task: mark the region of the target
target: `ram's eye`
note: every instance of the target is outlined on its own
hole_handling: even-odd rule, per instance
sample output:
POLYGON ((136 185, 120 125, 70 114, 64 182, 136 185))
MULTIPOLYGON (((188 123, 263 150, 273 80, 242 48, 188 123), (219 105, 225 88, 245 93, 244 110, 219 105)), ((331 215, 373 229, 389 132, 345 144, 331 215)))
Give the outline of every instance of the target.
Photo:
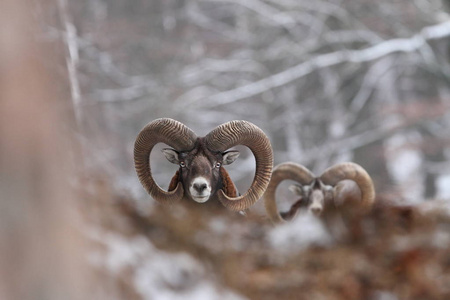
POLYGON ((180 168, 181 166, 182 168, 186 167, 186 166, 185 162, 180 162, 179 166, 180 164, 180 168))
POLYGON ((219 162, 218 161, 215 165, 215 168, 220 168, 221 167, 221 163, 219 162))

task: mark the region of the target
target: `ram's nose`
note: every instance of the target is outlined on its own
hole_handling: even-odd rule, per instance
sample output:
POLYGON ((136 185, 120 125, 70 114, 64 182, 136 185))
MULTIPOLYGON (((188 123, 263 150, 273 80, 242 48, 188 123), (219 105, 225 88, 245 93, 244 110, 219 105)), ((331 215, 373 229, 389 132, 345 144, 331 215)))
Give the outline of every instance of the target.
POLYGON ((205 183, 194 183, 193 186, 194 189, 200 194, 207 188, 207 184, 205 183))
POLYGON ((311 207, 311 209, 310 209, 313 214, 317 216, 319 216, 322 212, 323 208, 322 210, 322 207, 316 206, 315 207, 311 207))
POLYGON ((202 203, 206 202, 209 198, 211 194, 211 187, 208 181, 203 177, 198 177, 193 180, 193 181, 190 186, 189 191, 191 196, 193 200, 197 202, 202 203))

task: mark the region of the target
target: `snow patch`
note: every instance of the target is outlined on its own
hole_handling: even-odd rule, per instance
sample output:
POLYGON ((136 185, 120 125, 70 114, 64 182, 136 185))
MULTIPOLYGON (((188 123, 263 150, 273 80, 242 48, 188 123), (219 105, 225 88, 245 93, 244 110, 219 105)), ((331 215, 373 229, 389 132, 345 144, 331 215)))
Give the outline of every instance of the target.
POLYGON ((408 145, 411 142, 407 139, 417 139, 413 136, 395 135, 393 137, 387 140, 386 144, 387 152, 391 154, 387 156, 387 167, 390 173, 399 185, 403 191, 402 195, 405 195, 405 199, 409 204, 417 203, 422 201, 423 187, 423 176, 421 168, 423 159, 419 151, 409 148, 408 145))
POLYGON ((329 245, 332 241, 331 236, 320 219, 306 212, 300 212, 292 221, 284 223, 272 229, 268 232, 268 241, 272 247, 288 253, 297 252, 313 245, 329 245))
POLYGON ((213 281, 202 263, 190 255, 184 252, 170 253, 156 249, 150 241, 142 236, 128 238, 117 234, 93 230, 89 233, 90 237, 106 246, 106 252, 92 254, 90 260, 94 265, 105 268, 113 274, 118 275, 122 272, 129 272, 134 286, 143 299, 154 300, 193 300, 212 299, 241 300, 245 298, 231 291, 221 288, 213 281))
POLYGON ((437 181, 437 187, 438 193, 437 198, 448 199, 450 199, 450 175, 446 175, 444 176, 440 176, 438 180, 437 181))

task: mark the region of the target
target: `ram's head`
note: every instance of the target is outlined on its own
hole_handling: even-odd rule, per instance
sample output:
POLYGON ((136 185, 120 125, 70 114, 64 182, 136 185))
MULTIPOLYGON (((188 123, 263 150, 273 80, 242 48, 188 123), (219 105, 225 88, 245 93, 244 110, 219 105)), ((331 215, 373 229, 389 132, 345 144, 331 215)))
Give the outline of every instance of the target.
POLYGON ((362 167, 357 164, 349 162, 338 164, 325 170, 321 176, 315 177, 313 173, 301 165, 289 162, 281 164, 274 168, 271 180, 264 196, 265 205, 267 213, 272 222, 277 223, 292 219, 299 210, 303 208, 315 215, 320 216, 327 206, 342 207, 344 206, 354 208, 361 212, 366 211, 372 207, 375 197, 374 185, 370 176, 362 167), (298 183, 289 187, 299 198, 291 207, 287 212, 279 212, 276 204, 275 193, 278 186, 283 180, 292 180, 298 183))
POLYGON ((165 117, 151 122, 145 126, 139 134, 135 142, 134 155, 135 167, 140 181, 149 194, 157 201, 163 203, 173 203, 184 198, 198 203, 202 203, 219 200, 224 206, 231 210, 238 211, 246 209, 255 203, 262 195, 266 189, 271 177, 273 162, 272 148, 269 140, 262 130, 253 124, 245 121, 231 121, 215 128, 204 137, 197 137, 193 131, 180 122, 165 117), (223 165, 232 164, 240 154, 237 150, 226 151, 230 148, 237 145, 244 145, 250 149, 255 157, 256 167, 254 179, 248 191, 244 195, 239 196, 233 183, 223 165), (150 154, 153 148, 158 143, 164 143, 171 147, 162 150, 169 162, 179 165, 179 169, 173 177, 167 192, 163 190, 157 185, 152 176, 150 164, 150 154))

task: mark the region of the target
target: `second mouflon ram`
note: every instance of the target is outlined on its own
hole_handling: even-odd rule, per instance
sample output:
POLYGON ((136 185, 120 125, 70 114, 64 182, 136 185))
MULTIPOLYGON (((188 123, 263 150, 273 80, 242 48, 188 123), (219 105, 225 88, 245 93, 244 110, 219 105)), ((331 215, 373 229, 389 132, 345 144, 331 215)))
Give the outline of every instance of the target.
POLYGON ((351 162, 341 163, 331 167, 324 171, 319 177, 315 177, 313 173, 303 166, 292 162, 288 162, 276 166, 273 171, 271 180, 264 196, 265 205, 268 216, 273 223, 281 223, 291 219, 295 216, 299 209, 304 208, 315 215, 320 216, 329 204, 337 207, 345 205, 361 212, 369 210, 373 205, 375 197, 375 192, 373 182, 370 176, 360 165, 351 162), (278 186, 283 180, 292 180, 298 183, 288 188, 300 197, 291 207, 287 212, 279 212, 276 204, 275 193, 278 186))
POLYGON ((183 199, 187 200, 191 204, 206 203, 211 204, 220 203, 227 208, 234 211, 242 211, 253 205, 265 192, 271 177, 273 162, 272 148, 269 140, 262 130, 250 122, 244 121, 232 121, 218 126, 203 137, 198 137, 190 128, 175 120, 167 118, 161 118, 148 123, 140 132, 135 142, 134 153, 135 168, 140 181, 149 194, 157 201, 161 203, 173 203, 183 199), (256 168, 252 184, 244 195, 239 195, 229 175, 223 166, 234 162, 240 153, 236 150, 226 151, 230 148, 237 145, 243 145, 248 147, 252 152, 255 158, 256 168), (150 154, 153 148, 158 143, 164 143, 172 148, 163 149, 163 153, 170 162, 179 165, 179 169, 173 177, 167 191, 162 190, 153 179, 150 164, 150 154))

